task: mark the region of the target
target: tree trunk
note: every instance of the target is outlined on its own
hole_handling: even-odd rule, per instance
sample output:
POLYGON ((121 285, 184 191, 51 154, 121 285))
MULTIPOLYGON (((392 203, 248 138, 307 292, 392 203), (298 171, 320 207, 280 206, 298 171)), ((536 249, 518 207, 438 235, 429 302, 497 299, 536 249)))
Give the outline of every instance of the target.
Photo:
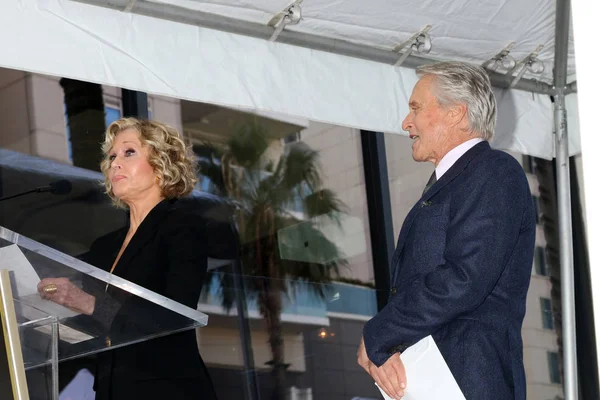
POLYGON ((78 167, 96 171, 100 171, 101 151, 101 146, 106 128, 105 123, 105 115, 102 89, 101 85, 66 78, 62 78, 59 85, 63 88, 69 129, 73 164, 78 167))
POLYGON ((281 318, 282 304, 280 292, 273 283, 273 279, 265 279, 265 288, 259 297, 259 301, 261 305, 262 312, 265 319, 266 327, 269 337, 269 344, 273 358, 270 363, 272 366, 272 373, 275 386, 271 400, 285 400, 286 381, 285 383, 287 366, 284 362, 284 356, 283 335, 281 318))

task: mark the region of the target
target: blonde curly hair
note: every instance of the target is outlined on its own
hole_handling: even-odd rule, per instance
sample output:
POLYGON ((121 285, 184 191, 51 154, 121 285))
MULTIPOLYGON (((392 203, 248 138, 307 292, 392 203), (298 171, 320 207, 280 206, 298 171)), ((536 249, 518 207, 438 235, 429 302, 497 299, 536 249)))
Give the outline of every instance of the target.
POLYGON ((181 138, 175 129, 165 124, 156 121, 144 120, 139 120, 135 118, 122 118, 111 123, 106 132, 104 141, 102 145, 103 159, 101 163, 101 170, 105 177, 104 184, 106 192, 117 207, 126 208, 126 204, 116 197, 112 190, 112 184, 108 176, 108 172, 111 167, 110 153, 117 135, 124 130, 133 129, 138 132, 141 144, 149 150, 148 161, 158 178, 158 183, 162 194, 165 198, 169 199, 182 197, 192 192, 197 181, 196 175, 197 167, 194 154, 181 138))

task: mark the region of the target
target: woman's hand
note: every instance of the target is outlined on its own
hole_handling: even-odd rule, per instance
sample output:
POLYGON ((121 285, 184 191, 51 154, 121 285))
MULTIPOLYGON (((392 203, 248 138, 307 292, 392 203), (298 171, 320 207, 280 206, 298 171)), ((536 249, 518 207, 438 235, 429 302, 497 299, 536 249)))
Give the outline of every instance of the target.
POLYGON ((39 294, 43 298, 64 306, 74 311, 88 315, 93 313, 95 306, 95 297, 85 292, 78 287, 66 278, 44 278, 38 284, 37 289, 39 294), (55 286, 57 290, 53 290, 55 286))

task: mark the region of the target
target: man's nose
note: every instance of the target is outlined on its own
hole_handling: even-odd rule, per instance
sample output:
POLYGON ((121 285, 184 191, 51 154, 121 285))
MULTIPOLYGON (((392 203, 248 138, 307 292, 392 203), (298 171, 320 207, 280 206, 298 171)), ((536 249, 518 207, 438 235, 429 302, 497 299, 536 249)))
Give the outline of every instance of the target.
POLYGON ((402 129, 406 131, 409 131, 413 126, 412 118, 411 117, 409 113, 405 118, 402 123, 402 129))

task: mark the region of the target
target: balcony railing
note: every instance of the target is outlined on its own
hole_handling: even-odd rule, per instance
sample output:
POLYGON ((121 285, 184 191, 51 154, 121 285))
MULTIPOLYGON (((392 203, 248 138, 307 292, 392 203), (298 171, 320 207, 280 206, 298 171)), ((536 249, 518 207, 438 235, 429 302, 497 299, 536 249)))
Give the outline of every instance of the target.
MULTIPOLYGON (((377 311, 375 290, 368 287, 336 282, 328 284, 323 284, 304 282, 295 282, 287 281, 288 293, 282 293, 282 319, 289 322, 310 323, 315 319, 326 319, 329 313, 343 314, 361 317, 372 317, 377 311), (325 297, 321 298, 317 294, 317 285, 322 286, 325 297)), ((219 277, 214 275, 209 286, 204 288, 203 295, 199 303, 199 308, 206 311, 211 311, 226 314, 226 310, 222 306, 222 296, 223 290, 219 277)), ((249 292, 246 296, 249 318, 260 318, 256 294, 249 292)), ((235 307, 230 311, 235 314, 235 307)))

